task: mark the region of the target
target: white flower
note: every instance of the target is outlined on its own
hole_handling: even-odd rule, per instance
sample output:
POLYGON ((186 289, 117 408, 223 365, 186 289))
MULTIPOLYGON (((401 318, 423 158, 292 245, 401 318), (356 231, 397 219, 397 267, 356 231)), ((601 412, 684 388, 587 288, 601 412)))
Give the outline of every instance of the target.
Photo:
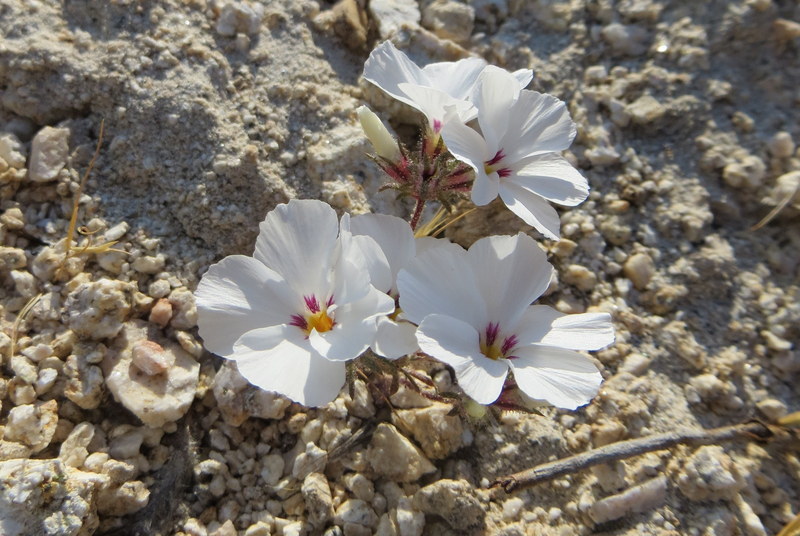
MULTIPOLYGON (((417 252, 417 243, 408 222, 397 217, 380 214, 366 214, 352 217, 349 224, 355 242, 364 252, 373 286, 387 294, 397 306, 398 294, 396 283, 397 273, 413 259, 417 252), (379 250, 372 246, 377 243, 379 250), (380 256, 374 257, 378 251, 380 256)), ((400 310, 396 309, 393 315, 377 317, 377 333, 372 348, 377 354, 394 360, 419 350, 415 336, 416 326, 405 320, 400 310)))
POLYGON ((422 351, 452 367, 464 392, 480 404, 493 403, 501 393, 507 374, 511 370, 518 386, 527 396, 564 408, 573 409, 588 402, 595 395, 602 380, 600 373, 589 359, 573 350, 597 350, 613 342, 614 332, 608 313, 564 315, 547 306, 529 305, 548 288, 553 268, 532 238, 521 234, 515 236, 493 236, 477 240, 467 252, 458 246, 433 248, 417 256, 398 276, 400 304, 407 318, 418 325, 417 338, 422 351))
MULTIPOLYGON (((447 108, 452 107, 461 121, 466 122, 474 118, 476 114, 475 108, 469 101, 474 92, 476 80, 486 66, 486 62, 479 58, 467 58, 454 62, 441 62, 429 64, 421 69, 390 42, 386 41, 372 51, 364 67, 364 78, 379 87, 394 98, 411 106, 425 115, 433 132, 438 133, 443 125, 447 108)), ((521 70, 513 73, 519 88, 524 87, 531 81, 533 74, 531 70, 521 70)))
POLYGON ((501 69, 488 65, 479 77, 475 103, 479 111, 478 120, 482 135, 455 119, 458 110, 450 109, 442 131, 442 136, 448 149, 454 156, 472 167, 476 173, 471 195, 475 205, 485 205, 499 195, 505 204, 527 223, 549 238, 558 239, 560 224, 558 214, 548 201, 567 206, 575 206, 587 198, 589 190, 587 181, 559 152, 568 148, 576 134, 575 125, 570 118, 565 103, 551 96, 528 90, 520 91, 514 77, 501 69))
POLYGON ((341 239, 335 212, 325 202, 310 200, 293 200, 277 206, 262 222, 253 257, 239 255, 231 256, 212 266, 203 277, 196 292, 199 330, 207 349, 223 357, 236 361, 239 372, 251 383, 263 389, 277 392, 305 405, 318 406, 333 401, 345 381, 345 361, 358 357, 373 341, 376 329, 376 317, 394 312, 394 301, 372 286, 362 252, 341 239))

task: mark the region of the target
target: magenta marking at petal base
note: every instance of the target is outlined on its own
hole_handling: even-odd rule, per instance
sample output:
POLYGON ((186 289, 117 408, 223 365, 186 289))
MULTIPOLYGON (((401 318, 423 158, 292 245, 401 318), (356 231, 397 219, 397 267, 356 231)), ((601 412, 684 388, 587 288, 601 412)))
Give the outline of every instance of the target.
POLYGON ((490 160, 486 162, 486 165, 491 166, 492 166, 504 158, 505 158, 505 156, 501 148, 500 150, 498 150, 494 157, 490 160))
POLYGON ((305 305, 311 313, 316 313, 320 311, 319 303, 314 295, 309 296, 304 296, 305 305))

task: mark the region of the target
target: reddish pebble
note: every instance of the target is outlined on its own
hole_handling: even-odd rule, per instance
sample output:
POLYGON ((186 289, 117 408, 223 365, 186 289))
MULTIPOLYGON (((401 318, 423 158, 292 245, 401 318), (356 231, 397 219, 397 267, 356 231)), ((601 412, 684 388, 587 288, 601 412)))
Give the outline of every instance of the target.
POLYGON ((161 327, 165 327, 171 320, 173 312, 172 306, 168 299, 164 298, 160 298, 153 306, 150 313, 149 321, 158 325, 161 327))

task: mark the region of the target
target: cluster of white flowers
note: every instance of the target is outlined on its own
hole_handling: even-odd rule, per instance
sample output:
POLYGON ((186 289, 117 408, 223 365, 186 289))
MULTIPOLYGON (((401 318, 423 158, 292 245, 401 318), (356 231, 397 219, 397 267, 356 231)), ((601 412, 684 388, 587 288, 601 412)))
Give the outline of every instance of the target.
MULTIPOLYGON (((587 403, 596 393, 603 378, 590 359, 576 350, 597 350, 613 342, 614 332, 608 313, 564 315, 547 306, 531 305, 547 288, 554 270, 535 241, 525 234, 481 238, 467 250, 442 238, 415 238, 411 224, 393 216, 374 214, 337 218, 333 209, 322 201, 293 200, 272 210, 261 225, 253 257, 233 255, 210 267, 196 290, 200 334, 209 350, 236 363, 241 374, 252 384, 312 407, 333 401, 345 382, 347 363, 370 349, 382 358, 395 359, 420 351, 452 367, 463 393, 481 404, 492 404, 512 383, 532 399, 571 409, 587 403)), ((421 69, 387 42, 373 52, 365 67, 365 78, 426 115, 428 136, 440 137, 450 154, 475 170, 470 196, 475 204, 486 204, 499 194, 508 207, 548 237, 558 237, 558 216, 545 200, 573 206, 587 197, 588 184, 558 153, 569 145, 576 131, 562 101, 522 88, 531 81, 531 71, 507 72, 477 59, 431 64, 421 69), (467 124, 476 118, 480 132, 467 124)), ((380 157, 388 161, 408 158, 374 115, 362 109, 358 114, 380 157)), ((451 177, 464 175, 450 166, 451 177)))
POLYGON ((586 179, 559 154, 570 146, 576 134, 576 128, 563 101, 551 96, 524 89, 532 79, 533 71, 523 70, 511 73, 475 58, 430 64, 420 69, 388 41, 374 49, 365 65, 364 77, 393 97, 421 111, 427 117, 430 130, 441 135, 452 156, 472 167, 476 175, 470 197, 475 205, 486 205, 499 195, 508 208, 548 238, 559 239, 559 217, 547 201, 566 206, 574 206, 587 199, 589 188, 586 179), (479 132, 467 124, 477 117, 479 132))

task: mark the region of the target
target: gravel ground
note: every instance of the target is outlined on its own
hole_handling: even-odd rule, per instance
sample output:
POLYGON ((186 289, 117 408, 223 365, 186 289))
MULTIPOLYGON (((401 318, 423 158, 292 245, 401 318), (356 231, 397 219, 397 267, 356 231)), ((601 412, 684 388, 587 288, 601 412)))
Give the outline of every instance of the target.
MULTIPOLYGON (((797 380, 800 369, 800 150, 800 6, 792 0, 467 0, 371 0, 366 10, 359 1, 129 0, 0 0, 0 533, 12 535, 203 535, 216 536, 420 534, 757 536, 775 534, 800 510, 800 460, 790 448, 753 442, 673 448, 603 465, 510 495, 484 489, 497 476, 624 439, 687 428, 724 426, 756 418, 768 423, 800 408, 797 380), (201 348, 192 293, 206 267, 229 253, 251 254, 259 221, 276 204, 295 197, 323 199, 340 211, 407 215, 409 207, 386 192, 354 115, 357 105, 367 103, 405 136, 420 118, 359 78, 372 45, 388 37, 421 64, 476 55, 508 69, 534 68, 533 88, 566 100, 579 132, 567 156, 587 176, 593 192, 584 204, 562 212, 562 240, 541 240, 560 276, 543 301, 564 312, 609 311, 617 330, 617 343, 594 356, 606 380, 596 400, 574 413, 544 408, 541 415, 507 414, 479 422, 450 414, 450 407, 403 389, 391 397, 393 411, 360 382, 326 408, 308 409, 248 386, 235 370, 201 348), (79 194, 80 251, 65 259, 64 250, 74 198, 79 194), (77 191, 105 122, 98 159, 82 192, 77 191), (758 229, 752 227, 785 200, 780 214, 758 229)), ((446 232, 464 247, 486 234, 534 232, 497 202, 470 214, 446 232)), ((442 389, 450 385, 447 370, 425 369, 442 389)))

